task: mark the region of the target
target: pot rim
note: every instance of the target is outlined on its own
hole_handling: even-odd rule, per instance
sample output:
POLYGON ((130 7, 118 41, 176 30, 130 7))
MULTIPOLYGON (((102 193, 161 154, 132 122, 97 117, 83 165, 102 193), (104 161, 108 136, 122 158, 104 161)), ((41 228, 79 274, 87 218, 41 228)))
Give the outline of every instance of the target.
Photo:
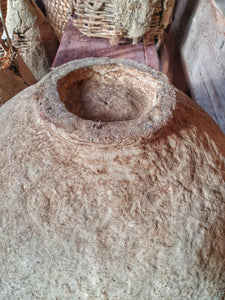
POLYGON ((54 124, 57 129, 61 128, 65 133, 69 135, 69 138, 78 142, 87 144, 91 143, 105 145, 126 145, 138 143, 151 137, 171 120, 176 104, 176 88, 170 84, 168 78, 162 73, 146 65, 137 63, 136 61, 130 60, 113 59, 105 58, 86 58, 67 63, 55 69, 41 80, 38 84, 36 95, 36 103, 40 112, 40 116, 45 120, 54 124), (149 76, 149 87, 151 87, 151 80, 160 82, 160 88, 156 91, 157 95, 157 101, 155 105, 150 108, 147 112, 136 118, 131 120, 111 121, 95 121, 82 118, 75 114, 68 111, 61 99, 57 89, 59 81, 76 71, 102 65, 105 69, 108 66, 116 66, 131 70, 137 70, 143 72, 143 76, 149 76))

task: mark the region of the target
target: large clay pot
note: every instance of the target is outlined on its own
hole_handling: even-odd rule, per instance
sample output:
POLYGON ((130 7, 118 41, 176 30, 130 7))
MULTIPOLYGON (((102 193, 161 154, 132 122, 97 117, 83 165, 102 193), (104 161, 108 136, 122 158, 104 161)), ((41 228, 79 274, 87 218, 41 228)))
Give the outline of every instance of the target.
POLYGON ((53 71, 35 85, 21 92, 0 108, 1 131, 0 136, 0 162, 1 166, 0 185, 0 257, 1 299, 171 299, 223 299, 225 283, 225 158, 225 137, 216 124, 189 98, 169 84, 167 78, 160 73, 136 62, 104 59, 85 59, 67 64, 53 71))

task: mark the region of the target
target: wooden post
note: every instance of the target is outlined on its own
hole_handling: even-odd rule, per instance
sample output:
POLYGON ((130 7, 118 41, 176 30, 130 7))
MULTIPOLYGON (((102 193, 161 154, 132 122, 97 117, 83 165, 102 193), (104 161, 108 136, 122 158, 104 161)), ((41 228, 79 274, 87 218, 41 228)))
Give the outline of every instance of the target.
POLYGON ((225 78, 225 4, 224 0, 185 0, 178 1, 172 26, 168 37, 165 41, 165 48, 162 52, 162 62, 163 70, 171 80, 174 85, 185 92, 185 77, 189 85, 191 95, 194 100, 214 119, 225 133, 225 86, 224 84, 225 78), (182 63, 183 68, 178 67, 182 63))
POLYGON ((214 0, 200 0, 192 16, 190 26, 185 38, 182 43, 181 48, 181 54, 185 65, 188 78, 190 83, 192 95, 198 104, 203 107, 218 124, 225 133, 225 87, 224 83, 225 79, 225 17, 222 11, 214 0))

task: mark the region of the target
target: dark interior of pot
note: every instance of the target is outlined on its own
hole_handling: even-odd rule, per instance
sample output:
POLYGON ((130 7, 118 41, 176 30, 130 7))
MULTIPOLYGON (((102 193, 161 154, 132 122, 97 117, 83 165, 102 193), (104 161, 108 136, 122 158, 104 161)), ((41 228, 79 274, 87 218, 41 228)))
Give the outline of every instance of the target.
POLYGON ((155 96, 155 91, 151 88, 150 83, 146 84, 145 80, 139 76, 139 71, 124 67, 125 66, 109 65, 97 65, 76 70, 70 73, 58 81, 57 85, 57 89, 61 100, 64 104, 67 110, 80 117, 87 120, 107 122, 131 120, 135 119, 146 113, 153 104, 153 99, 155 96))

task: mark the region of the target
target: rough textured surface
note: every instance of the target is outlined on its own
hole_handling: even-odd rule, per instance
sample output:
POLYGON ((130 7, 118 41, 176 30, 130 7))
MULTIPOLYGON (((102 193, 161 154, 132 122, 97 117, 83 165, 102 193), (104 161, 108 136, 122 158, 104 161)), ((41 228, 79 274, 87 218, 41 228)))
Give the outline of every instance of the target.
POLYGON ((138 38, 144 36, 147 31, 149 30, 149 26, 152 14, 154 14, 154 10, 152 8, 153 4, 158 0, 145 0, 141 1, 131 0, 126 0, 122 1, 118 0, 113 0, 114 12, 114 21, 117 28, 121 27, 125 31, 127 31, 128 36, 132 38, 138 38))
POLYGON ((191 100, 168 84, 166 77, 148 67, 131 62, 102 59, 86 59, 64 65, 48 75, 36 85, 25 90, 2 106, 0 110, 0 121, 2 125, 0 136, 0 279, 0 295, 1 299, 156 299, 223 299, 225 283, 225 165, 225 137, 216 124, 191 100), (100 121, 102 116, 95 117, 83 106, 83 119, 67 111, 58 96, 67 104, 71 104, 70 110, 77 109, 76 103, 71 103, 70 86, 80 81, 73 93, 80 104, 87 97, 91 103, 105 112, 109 103, 115 112, 124 112, 128 119, 119 117, 120 121, 114 121, 110 109, 111 122, 100 121), (111 87, 122 92, 110 104, 111 87), (136 117, 128 113, 128 109, 137 111, 136 117), (88 89, 88 84, 94 84, 92 90, 88 89), (139 92, 140 98, 139 105, 136 96, 139 92), (112 86, 105 89, 106 83, 112 86))
POLYGON ((15 1, 8 0, 7 6, 7 10, 6 25, 10 36, 13 41, 15 39, 15 35, 19 37, 16 39, 21 39, 21 35, 25 42, 26 46, 21 54, 21 55, 25 62, 32 72, 35 78, 39 80, 48 72, 55 55, 58 46, 58 42, 54 34, 53 30, 49 24, 48 21, 41 11, 33 1, 29 0, 13 0, 15 1))
POLYGON ((113 0, 114 14, 114 22, 117 28, 121 28, 125 32, 129 38, 137 39, 146 35, 147 33, 146 39, 148 35, 151 40, 155 38, 162 40, 163 36, 163 30, 171 23, 172 19, 175 2, 174 0, 165 0, 161 1, 155 0, 144 0, 140 1, 132 0, 113 0))

